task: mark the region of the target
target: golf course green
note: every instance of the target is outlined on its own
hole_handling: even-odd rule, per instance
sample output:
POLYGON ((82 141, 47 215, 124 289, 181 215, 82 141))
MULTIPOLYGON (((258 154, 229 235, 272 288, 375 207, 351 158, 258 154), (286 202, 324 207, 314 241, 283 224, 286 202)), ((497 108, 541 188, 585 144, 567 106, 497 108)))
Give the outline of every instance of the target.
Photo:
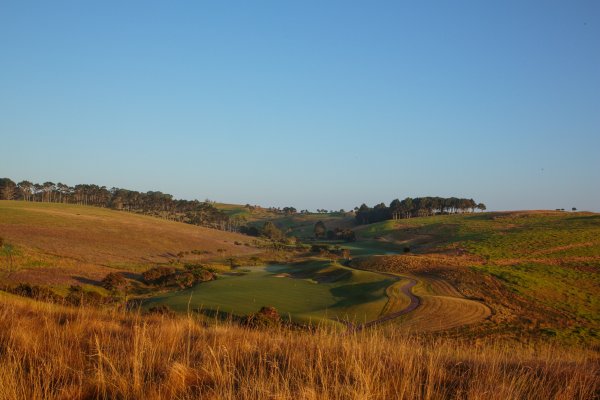
POLYGON ((178 312, 194 311, 209 316, 229 314, 242 316, 254 313, 264 306, 274 306, 283 317, 298 323, 333 323, 339 320, 358 322, 370 321, 378 317, 387 301, 385 289, 397 280, 375 272, 357 270, 327 261, 311 261, 287 265, 272 265, 260 267, 239 268, 235 272, 221 275, 216 280, 199 284, 186 290, 161 294, 147 300, 143 307, 148 308, 158 305, 166 305, 178 312))

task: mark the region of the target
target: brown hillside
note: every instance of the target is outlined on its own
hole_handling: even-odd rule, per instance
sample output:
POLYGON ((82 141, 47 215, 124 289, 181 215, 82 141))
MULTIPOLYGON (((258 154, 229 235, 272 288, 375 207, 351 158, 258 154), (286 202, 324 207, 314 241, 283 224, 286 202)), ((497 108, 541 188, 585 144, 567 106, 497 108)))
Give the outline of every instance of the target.
POLYGON ((7 257, 0 258, 0 266, 4 271, 5 279, 46 283, 63 283, 65 276, 95 279, 114 269, 137 270, 150 265, 177 260, 179 255, 183 261, 200 260, 235 255, 251 254, 258 250, 251 246, 252 240, 247 236, 129 213, 93 207, 60 204, 0 201, 0 237, 15 248, 12 266, 7 257))

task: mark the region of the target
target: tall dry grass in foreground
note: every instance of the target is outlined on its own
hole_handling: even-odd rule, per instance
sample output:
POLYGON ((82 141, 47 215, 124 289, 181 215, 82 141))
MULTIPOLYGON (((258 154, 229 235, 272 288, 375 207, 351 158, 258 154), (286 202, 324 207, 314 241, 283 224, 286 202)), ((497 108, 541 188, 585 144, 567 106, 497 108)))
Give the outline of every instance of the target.
POLYGON ((422 399, 466 398, 471 399, 590 399, 599 394, 597 354, 583 350, 569 350, 544 345, 528 347, 511 344, 476 344, 448 339, 430 339, 402 336, 380 330, 345 334, 328 331, 255 330, 242 328, 231 324, 203 327, 192 318, 167 319, 81 308, 76 310, 3 297, 0 301, 0 399, 83 399, 92 398, 149 399, 192 398, 215 399, 422 399))

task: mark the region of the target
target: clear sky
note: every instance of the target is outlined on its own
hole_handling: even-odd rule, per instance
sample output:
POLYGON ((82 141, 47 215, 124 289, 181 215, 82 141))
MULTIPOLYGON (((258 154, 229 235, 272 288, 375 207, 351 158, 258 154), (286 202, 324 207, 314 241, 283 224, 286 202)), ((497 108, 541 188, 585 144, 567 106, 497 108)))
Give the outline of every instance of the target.
POLYGON ((84 183, 168 192, 180 198, 305 208, 349 209, 365 201, 369 205, 398 198, 430 195, 472 197, 494 209, 576 208, 600 211, 600 1, 370 1, 241 1, 237 2, 115 1, 0 1, 0 7, 0 175, 20 180, 84 183))

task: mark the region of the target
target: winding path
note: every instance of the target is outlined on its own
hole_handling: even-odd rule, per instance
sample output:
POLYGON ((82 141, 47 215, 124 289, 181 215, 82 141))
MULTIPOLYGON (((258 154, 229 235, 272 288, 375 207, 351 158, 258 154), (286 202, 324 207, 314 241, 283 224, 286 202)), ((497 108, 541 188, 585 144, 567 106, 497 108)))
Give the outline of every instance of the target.
MULTIPOLYGON (((424 277, 425 281, 415 278, 384 272, 377 273, 388 276, 398 280, 385 290, 389 300, 383 308, 379 318, 363 323, 356 324, 348 321, 344 321, 350 331, 359 331, 394 319, 410 313, 419 308, 419 312, 402 324, 403 328, 431 331, 435 331, 458 327, 464 325, 469 325, 488 318, 491 314, 490 308, 482 303, 465 298, 449 282, 433 277, 424 277), (422 293, 418 296, 413 293, 413 288, 420 282, 426 282, 437 290, 432 293, 422 293), (405 304, 408 298, 409 303, 405 304)), ((364 270, 360 268, 351 267, 355 269, 364 270)))
MULTIPOLYGON (((421 299, 412 292, 412 288, 419 282, 414 279, 385 272, 376 272, 399 280, 391 286, 385 291, 389 298, 388 302, 384 308, 384 313, 389 304, 393 303, 403 295, 405 295, 410 300, 409 304, 399 311, 388 313, 374 320, 364 323, 356 324, 346 321, 347 326, 350 330, 359 331, 388 321, 409 313, 413 311, 421 305, 421 299), (399 289, 397 287, 401 285, 399 289)), ((359 270, 364 270, 360 268, 350 267, 359 270)))
MULTIPOLYGON (((385 315, 379 318, 360 325, 358 329, 367 328, 382 323, 401 316, 413 311, 420 306, 421 302, 420 298, 415 295, 412 291, 412 288, 417 284, 417 280, 409 279, 407 277, 408 282, 401 286, 400 291, 403 295, 405 295, 410 299, 410 303, 406 307, 401 310, 391 313, 385 315)), ((404 283, 404 281, 400 281, 394 285, 404 283)))

